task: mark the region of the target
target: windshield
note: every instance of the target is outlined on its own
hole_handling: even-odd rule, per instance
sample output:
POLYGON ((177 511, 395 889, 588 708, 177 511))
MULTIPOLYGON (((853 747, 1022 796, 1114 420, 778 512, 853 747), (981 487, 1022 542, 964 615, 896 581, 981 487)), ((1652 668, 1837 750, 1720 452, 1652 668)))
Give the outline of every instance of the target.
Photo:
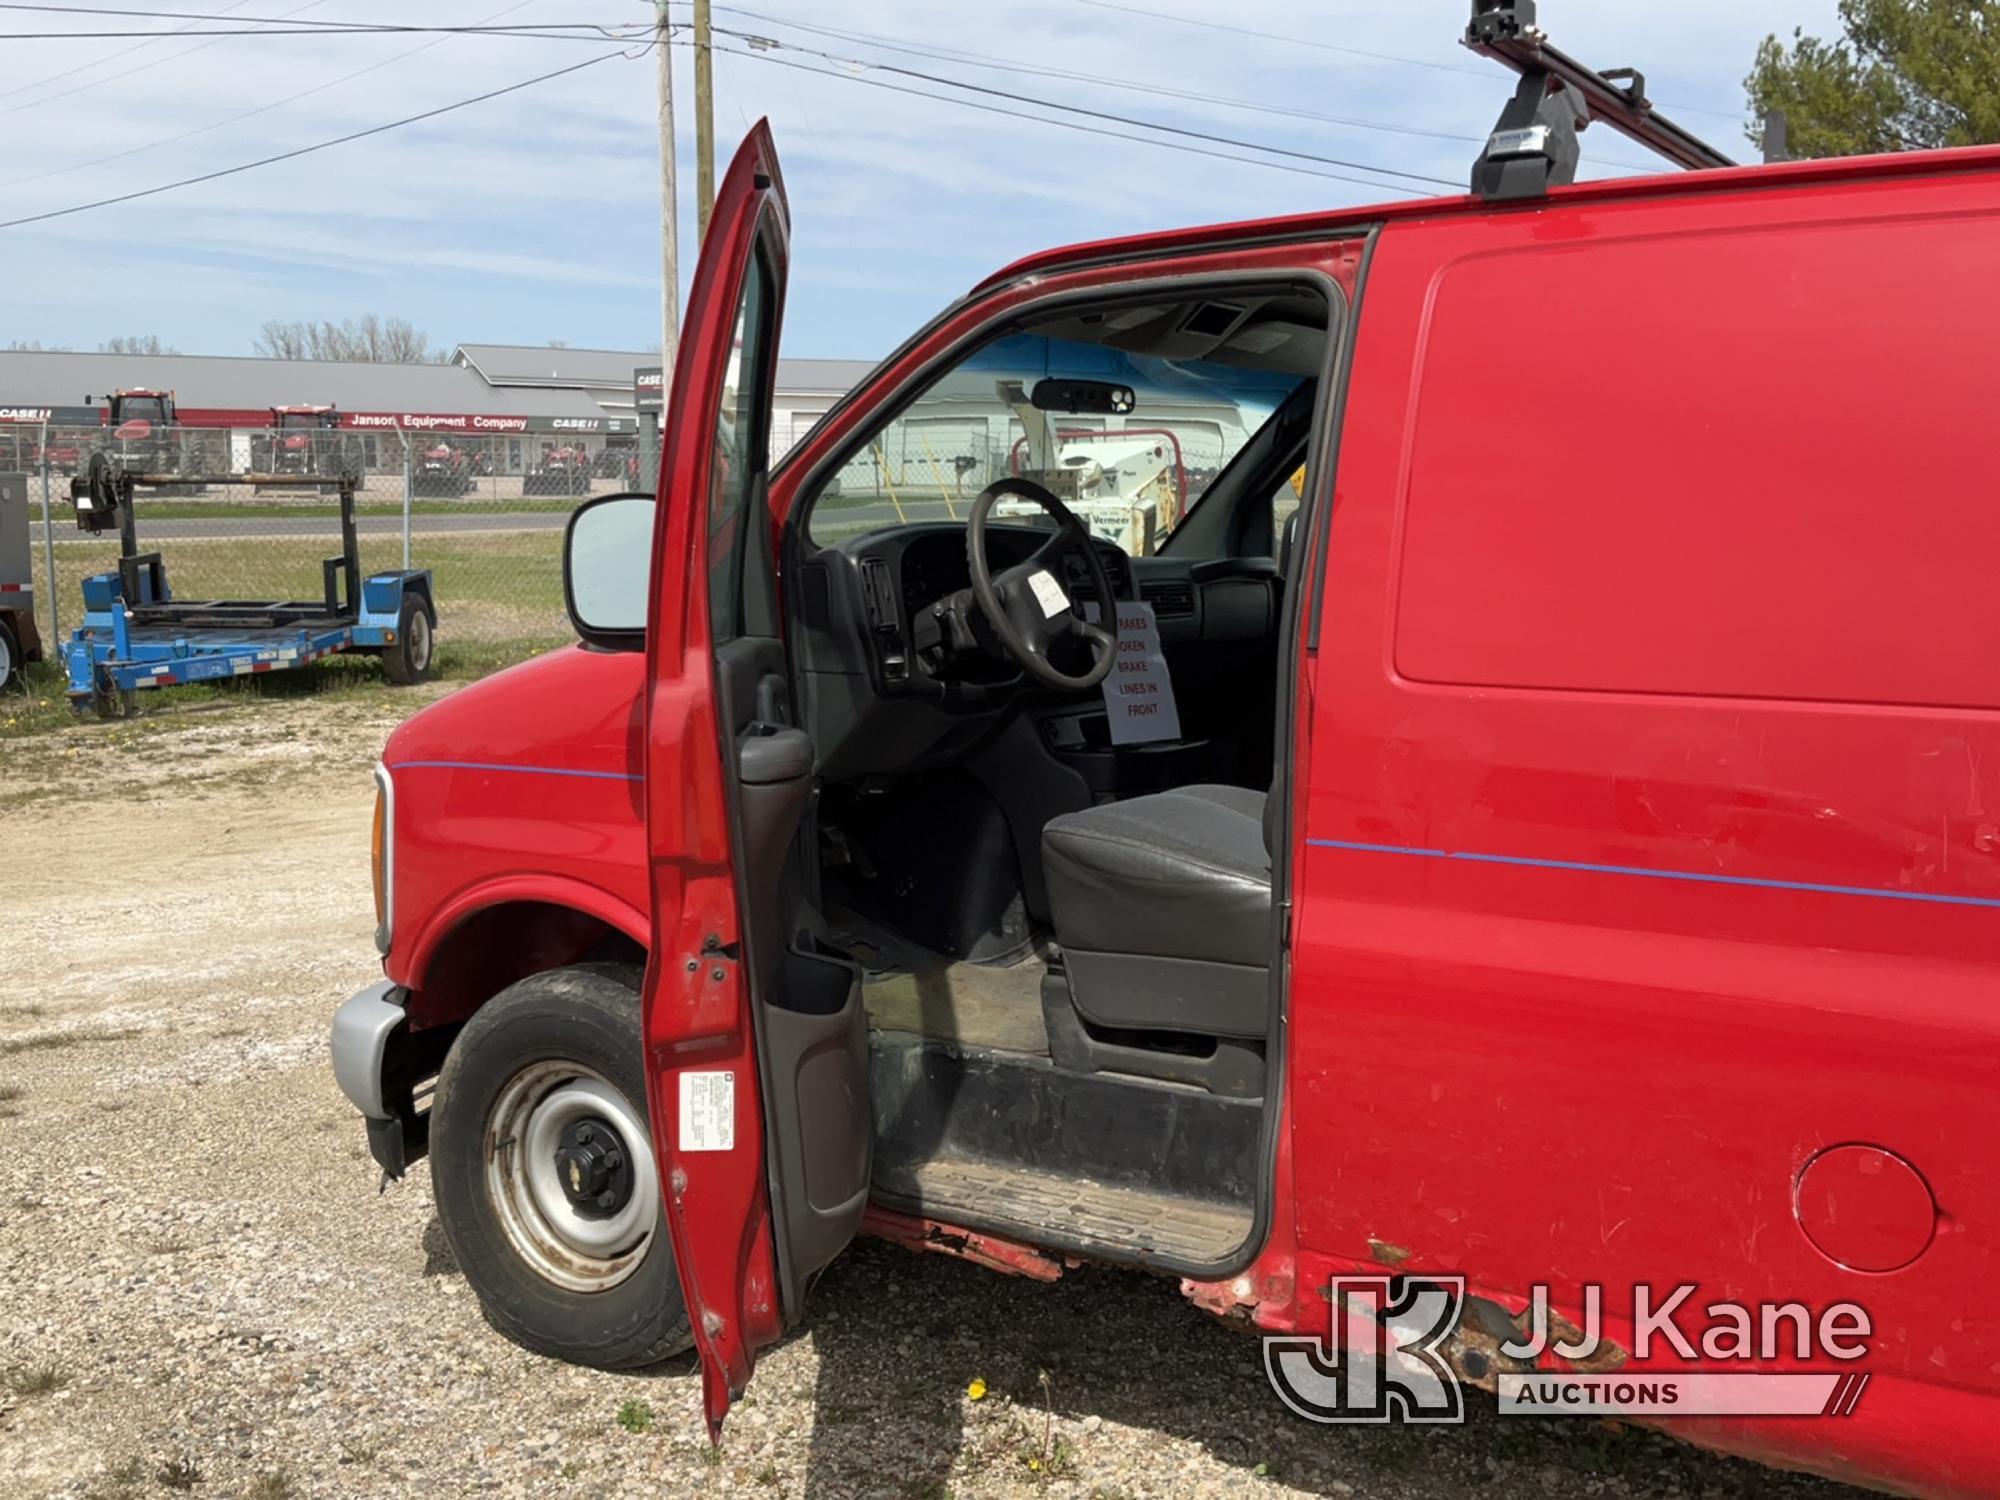
POLYGON ((280 418, 280 426, 284 428, 316 428, 321 424, 317 414, 295 413, 283 413, 280 418))
MULTIPOLYGON (((824 544, 906 522, 963 520, 977 494, 1003 476, 1027 478, 1054 492, 1096 535, 1137 556, 1153 553, 1182 521, 1220 471, 1303 380, 1298 375, 1199 360, 1173 360, 1113 349, 1097 343, 1022 332, 984 346, 937 380, 819 487, 809 525, 813 541, 824 544), (1081 381, 1130 388, 1132 409, 1111 414, 1038 410, 1034 388, 1046 380, 1081 381)), ((1046 516, 1033 502, 1002 497, 991 514, 1013 523, 1046 524, 1046 516)))
POLYGON ((158 397, 126 397, 119 400, 119 423, 137 420, 153 423, 165 422, 164 400, 158 397))

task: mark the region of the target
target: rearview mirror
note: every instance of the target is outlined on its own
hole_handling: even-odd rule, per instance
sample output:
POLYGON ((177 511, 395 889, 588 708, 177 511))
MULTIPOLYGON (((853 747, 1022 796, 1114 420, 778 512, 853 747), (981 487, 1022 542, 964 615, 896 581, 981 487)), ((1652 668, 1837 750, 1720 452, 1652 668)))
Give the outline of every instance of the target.
POLYGON ((1103 381, 1052 378, 1037 381, 1030 394, 1031 405, 1039 411, 1072 414, 1117 415, 1130 414, 1136 407, 1136 397, 1132 388, 1103 381))
POLYGON ((636 649, 643 644, 647 616, 655 500, 650 494, 622 493, 591 499, 572 512, 565 534, 563 557, 565 607, 580 638, 588 644, 619 649, 636 649))

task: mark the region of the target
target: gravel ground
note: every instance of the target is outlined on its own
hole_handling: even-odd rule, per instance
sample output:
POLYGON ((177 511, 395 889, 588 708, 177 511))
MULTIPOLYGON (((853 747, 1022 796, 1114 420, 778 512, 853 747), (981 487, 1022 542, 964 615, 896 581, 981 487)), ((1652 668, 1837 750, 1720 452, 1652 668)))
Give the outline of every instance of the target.
POLYGON ((425 1172, 379 1196, 359 1125, 324 1065, 324 1027, 337 1000, 375 976, 366 875, 368 768, 398 707, 361 703, 277 702, 119 732, 91 726, 5 744, 1 776, 36 793, 0 803, 10 877, 0 958, 0 1490, 11 1496, 521 1494, 547 1495, 1016 1496, 1843 1496, 1854 1492, 1704 1455, 1658 1435, 1587 1421, 1500 1424, 1480 1402, 1464 1428, 1317 1429, 1287 1416, 1262 1382, 1257 1342, 1196 1314, 1165 1281, 1086 1270, 1044 1287, 864 1242, 828 1270, 805 1325, 764 1360, 718 1451, 701 1438, 698 1381, 685 1361, 639 1378, 584 1372, 528 1356, 490 1332, 441 1238, 425 1172))

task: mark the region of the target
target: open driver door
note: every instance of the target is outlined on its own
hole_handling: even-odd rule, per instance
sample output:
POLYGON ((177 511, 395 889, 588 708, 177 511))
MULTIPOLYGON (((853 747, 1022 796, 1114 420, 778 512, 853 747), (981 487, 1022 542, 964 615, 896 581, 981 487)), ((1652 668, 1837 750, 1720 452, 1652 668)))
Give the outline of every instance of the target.
POLYGON ((645 804, 653 930, 643 998, 648 1102, 668 1227, 703 1371, 706 1416, 712 1438, 751 1374, 756 1352, 799 1316, 805 1285, 852 1237, 866 1204, 872 1138, 859 969, 813 944, 805 901, 813 847, 814 747, 794 717, 778 601, 773 530, 766 493, 772 388, 788 257, 788 217, 769 125, 757 124, 721 181, 692 287, 665 422, 647 627, 645 804))

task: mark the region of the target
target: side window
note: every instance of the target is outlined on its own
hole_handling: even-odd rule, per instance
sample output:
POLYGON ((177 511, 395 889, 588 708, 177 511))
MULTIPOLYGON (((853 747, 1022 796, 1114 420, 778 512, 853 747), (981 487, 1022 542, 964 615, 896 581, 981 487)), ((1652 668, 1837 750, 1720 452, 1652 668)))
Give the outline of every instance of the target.
POLYGON ((711 632, 717 646, 744 634, 743 604, 745 559, 755 554, 747 544, 753 526, 764 524, 762 477, 769 465, 764 392, 771 350, 772 276, 760 254, 751 261, 732 338, 714 436, 715 463, 708 512, 711 632))

